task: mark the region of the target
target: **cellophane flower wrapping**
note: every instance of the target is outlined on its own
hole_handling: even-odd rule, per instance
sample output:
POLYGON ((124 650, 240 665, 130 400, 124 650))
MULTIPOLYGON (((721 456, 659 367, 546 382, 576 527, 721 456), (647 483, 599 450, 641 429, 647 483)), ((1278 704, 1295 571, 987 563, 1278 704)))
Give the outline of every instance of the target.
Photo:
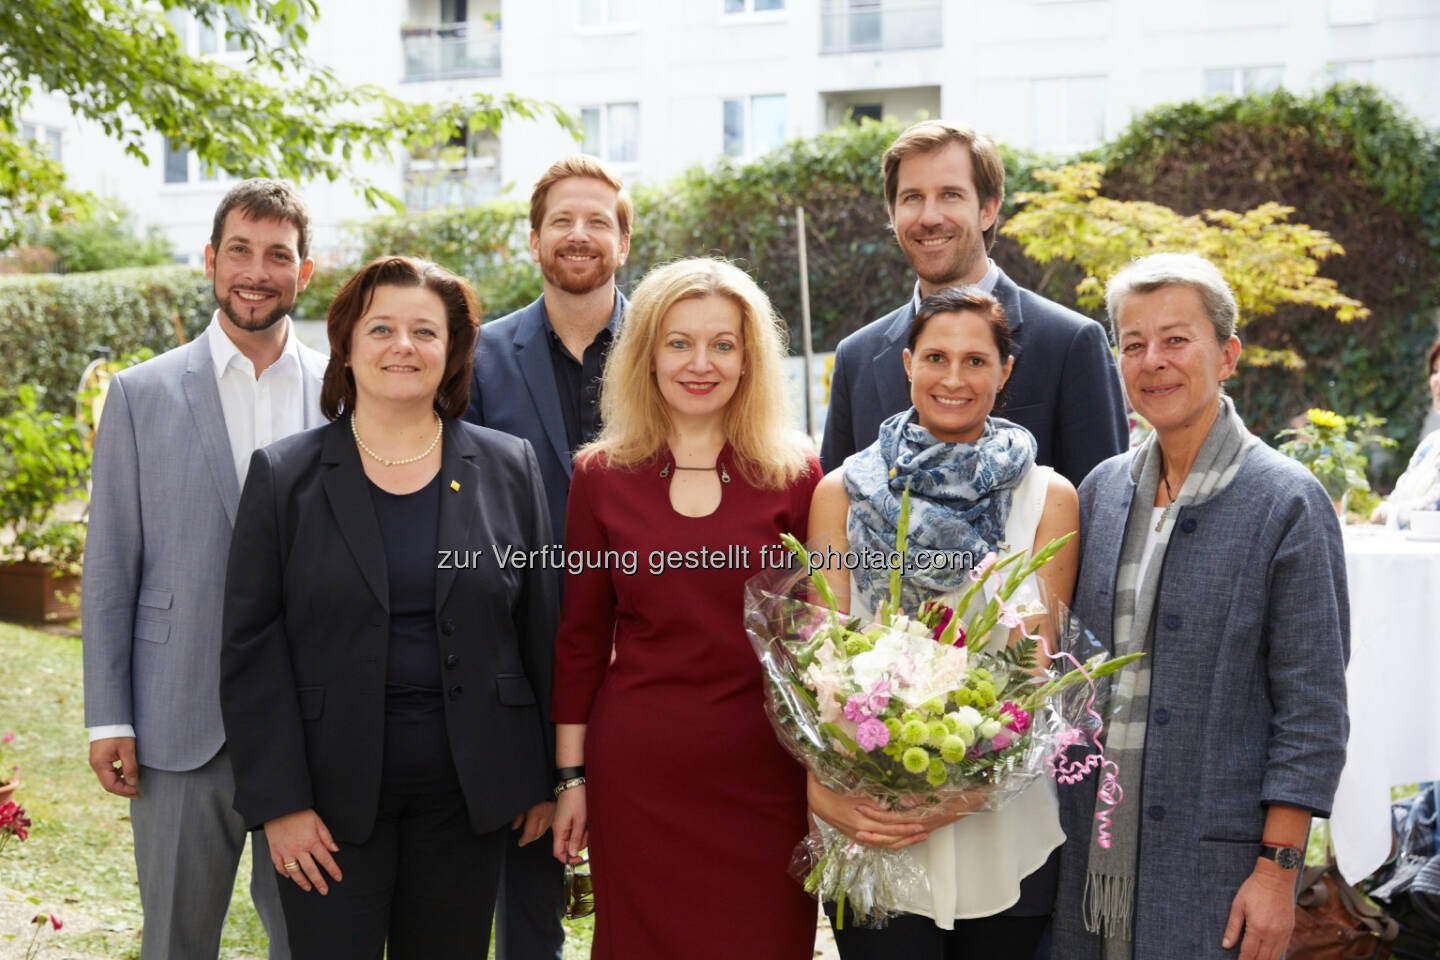
MULTIPOLYGON (((1043 606, 1033 573, 1064 544, 1062 538, 1032 558, 1021 551, 999 561, 993 554, 977 565, 963 589, 923 602, 917 610, 903 611, 883 602, 875 618, 857 618, 837 609, 824 573, 800 567, 763 573, 746 583, 746 632, 764 672, 767 713, 781 743, 825 786, 842 794, 862 793, 882 809, 912 811, 917 819, 944 811, 971 813, 998 810, 1041 777, 1056 774, 1056 761, 1071 744, 1091 742, 1097 722, 1095 681, 1131 660, 1106 660, 1091 636, 1058 605, 1043 606), (1043 617, 1050 640, 1041 640, 1033 626, 1043 617), (1006 643, 1014 626, 1027 635, 1017 643, 1006 643), (1068 662, 1084 669, 1064 671, 1068 662)), ((798 845, 791 867, 808 891, 864 926, 883 926, 902 902, 927 902, 930 881, 917 859, 895 851, 860 845, 817 818, 820 826, 798 845)), ((786 542, 798 558, 810 553, 789 537, 786 542)))

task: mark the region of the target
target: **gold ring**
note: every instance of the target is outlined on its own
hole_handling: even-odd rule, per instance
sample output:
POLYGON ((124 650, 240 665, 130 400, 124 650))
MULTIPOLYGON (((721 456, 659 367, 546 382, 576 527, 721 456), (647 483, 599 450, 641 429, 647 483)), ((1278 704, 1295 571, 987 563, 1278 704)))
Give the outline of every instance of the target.
POLYGON ((283 866, 286 871, 292 871, 297 870, 299 866, 298 861, 293 860, 291 861, 284 862, 283 866))

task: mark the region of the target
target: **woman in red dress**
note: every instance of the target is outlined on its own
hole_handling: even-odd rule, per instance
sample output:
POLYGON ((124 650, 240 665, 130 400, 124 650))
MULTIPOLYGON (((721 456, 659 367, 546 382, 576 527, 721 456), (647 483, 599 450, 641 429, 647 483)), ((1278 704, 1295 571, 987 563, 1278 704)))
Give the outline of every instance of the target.
POLYGON ((746 274, 724 261, 693 259, 657 267, 639 284, 606 366, 602 396, 603 432, 577 459, 567 511, 567 581, 556 651, 553 708, 561 782, 554 836, 556 858, 571 863, 589 842, 597 910, 592 957, 608 960, 733 959, 806 960, 812 956, 817 906, 786 873, 791 851, 807 830, 804 771, 778 744, 763 709, 761 671, 743 631, 743 583, 762 568, 762 548, 806 529, 811 492, 821 476, 818 461, 788 424, 781 367, 785 334, 765 295, 746 274))

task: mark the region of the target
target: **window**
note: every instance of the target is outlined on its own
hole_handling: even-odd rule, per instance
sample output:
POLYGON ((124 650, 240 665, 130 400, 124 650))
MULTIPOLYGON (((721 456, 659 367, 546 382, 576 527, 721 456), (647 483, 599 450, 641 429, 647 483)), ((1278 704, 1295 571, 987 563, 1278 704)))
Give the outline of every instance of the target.
POLYGON ((167 137, 165 141, 164 164, 164 183, 186 183, 189 179, 189 154, 182 144, 175 143, 172 139, 167 137))
POLYGON ((1104 77, 1073 77, 1038 80, 1032 81, 1032 144, 1035 148, 1055 150, 1083 148, 1096 145, 1104 139, 1105 117, 1106 81, 1104 77))
POLYGON ((616 163, 635 163, 638 158, 638 131, 639 103, 618 103, 599 106, 582 107, 581 118, 584 131, 583 152, 616 163))
POLYGON ((728 157, 750 157, 764 153, 784 143, 787 123, 785 95, 761 95, 747 98, 731 98, 723 101, 722 111, 723 151, 728 157))
POLYGON ((1326 74, 1327 82, 1332 83, 1343 81, 1372 82, 1373 76, 1374 60, 1358 60, 1327 63, 1326 74))
POLYGON ((579 0, 580 8, 579 24, 583 27, 630 25, 634 24, 638 21, 637 8, 637 0, 579 0))
MULTIPOLYGON (((200 55, 213 55, 220 52, 240 52, 244 48, 239 38, 227 36, 225 28, 197 20, 182 8, 173 7, 165 13, 165 18, 176 36, 182 50, 200 55)), ((243 15, 237 9, 229 8, 224 15, 225 26, 244 25, 243 15)))
POLYGON ((857 103, 846 105, 847 119, 852 124, 859 125, 863 119, 868 118, 878 122, 882 120, 883 108, 883 103, 857 103))
POLYGON ((1240 96, 1260 92, 1266 92, 1278 89, 1282 84, 1284 67, 1279 65, 1205 69, 1204 74, 1205 95, 1225 94, 1240 96))
POLYGON ((1377 18, 1377 0, 1329 0, 1329 21, 1332 26, 1373 23, 1377 18))
POLYGON ((775 11, 783 11, 785 7, 785 0, 723 0, 723 12, 728 15, 735 14, 753 13, 775 11))
POLYGON ((32 123, 26 123, 22 122, 20 126, 21 140, 31 144, 33 149, 45 154, 58 163, 63 161, 62 153, 63 137, 63 131, 59 128, 49 127, 32 123))

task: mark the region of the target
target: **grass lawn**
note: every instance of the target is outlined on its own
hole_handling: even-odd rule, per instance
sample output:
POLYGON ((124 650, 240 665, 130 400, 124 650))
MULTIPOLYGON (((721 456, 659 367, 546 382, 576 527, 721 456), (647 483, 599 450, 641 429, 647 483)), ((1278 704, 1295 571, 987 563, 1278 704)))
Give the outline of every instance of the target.
MULTIPOLYGON (((127 802, 103 791, 88 766, 87 740, 83 726, 81 648, 79 638, 62 637, 0 622, 0 731, 16 731, 17 740, 4 749, 4 765, 19 764, 23 783, 17 798, 34 820, 29 841, 10 843, 0 860, 0 885, 39 899, 43 907, 83 914, 98 921, 98 927, 76 933, 67 927, 52 939, 69 952, 116 958, 138 958, 142 920, 134 864, 127 802)), ((220 957, 230 960, 266 957, 266 939, 248 895, 249 850, 239 872, 220 957)), ((592 922, 588 919, 568 925, 565 958, 588 957, 592 922)), ((0 929, 0 937, 23 932, 0 929)))

